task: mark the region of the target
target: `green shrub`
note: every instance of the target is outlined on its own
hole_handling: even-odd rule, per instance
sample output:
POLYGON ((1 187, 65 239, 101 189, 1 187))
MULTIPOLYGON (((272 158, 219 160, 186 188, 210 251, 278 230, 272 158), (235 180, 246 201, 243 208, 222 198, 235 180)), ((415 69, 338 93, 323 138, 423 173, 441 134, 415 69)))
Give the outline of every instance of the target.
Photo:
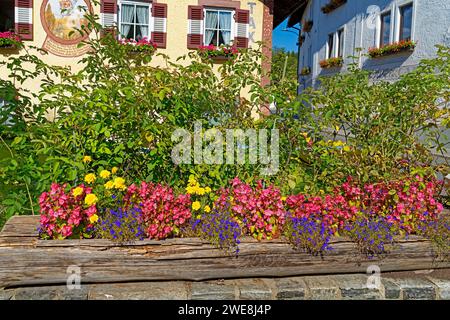
POLYGON ((204 130, 211 128, 267 129, 276 128, 280 131, 280 170, 276 176, 265 177, 267 182, 280 186, 284 195, 302 191, 312 194, 329 192, 350 174, 361 184, 401 177, 416 172, 449 174, 448 163, 436 168, 431 161, 429 147, 434 146, 437 151, 444 153, 446 145, 441 128, 449 126, 449 48, 440 47, 437 58, 423 61, 419 67, 394 83, 370 81, 369 73, 352 65, 348 72, 322 79, 320 88, 308 90, 296 98, 293 81, 272 75, 273 83, 265 87, 260 86, 263 73, 261 48, 243 50, 234 58, 216 67, 195 50, 173 62, 159 52, 152 55, 138 54, 130 60, 127 50, 109 34, 100 39, 102 31, 94 16, 89 16, 89 29, 94 30, 96 37, 83 44, 93 48, 81 61, 81 70, 76 72, 64 67, 50 66, 35 56, 38 48, 26 47, 20 56, 13 56, 6 62, 10 79, 0 79, 0 97, 9 103, 0 112, 0 142, 7 155, 0 159, 0 190, 5 219, 14 214, 37 213, 37 196, 55 182, 65 182, 74 187, 87 172, 83 157, 92 156, 90 166, 96 171, 119 166, 126 181, 152 181, 170 185, 176 190, 184 189, 190 175, 197 177, 200 184, 216 189, 227 184, 231 178, 238 177, 248 183, 260 179, 260 165, 247 162, 240 165, 173 164, 171 154, 174 144, 170 137, 176 128, 183 128, 192 133, 195 121, 201 121, 204 130), (272 102, 276 105, 276 111, 271 116, 255 118, 263 107, 272 102), (34 93, 20 88, 27 81, 38 81, 40 89, 34 93), (165 65, 157 67, 150 64, 155 54, 165 60, 165 65), (345 144, 337 145, 338 131, 343 134, 345 144), (249 92, 248 99, 242 98, 244 91, 249 92))

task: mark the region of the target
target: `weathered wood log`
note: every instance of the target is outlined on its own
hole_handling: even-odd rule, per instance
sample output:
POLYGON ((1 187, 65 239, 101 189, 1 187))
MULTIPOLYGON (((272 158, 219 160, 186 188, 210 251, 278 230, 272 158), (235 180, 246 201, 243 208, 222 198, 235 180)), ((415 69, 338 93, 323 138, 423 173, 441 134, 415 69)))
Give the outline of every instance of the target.
POLYGON ((393 250, 383 259, 370 259, 357 255, 354 243, 344 238, 335 238, 331 240, 332 251, 325 254, 323 258, 294 250, 289 244, 281 240, 259 242, 250 238, 245 238, 241 243, 239 257, 230 257, 201 239, 191 238, 170 239, 163 241, 146 240, 123 246, 119 246, 109 241, 100 239, 84 240, 39 240, 37 230, 39 221, 37 216, 16 216, 9 220, 0 234, 0 288, 61 284, 65 284, 68 278, 67 267, 74 265, 81 267, 81 283, 113 283, 141 281, 190 280, 196 281, 214 279, 261 277, 281 277, 307 275, 355 273, 365 273, 369 265, 379 265, 381 272, 396 271, 405 271, 438 268, 450 268, 450 261, 436 261, 432 244, 428 240, 417 237, 411 237, 407 240, 400 240, 393 250))

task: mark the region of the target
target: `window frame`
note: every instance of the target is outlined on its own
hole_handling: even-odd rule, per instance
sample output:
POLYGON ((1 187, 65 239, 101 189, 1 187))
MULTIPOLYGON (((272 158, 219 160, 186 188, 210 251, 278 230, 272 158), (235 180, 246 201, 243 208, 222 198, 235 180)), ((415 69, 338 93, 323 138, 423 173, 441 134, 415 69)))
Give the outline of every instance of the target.
MULTIPOLYGON (((119 39, 129 39, 121 35, 122 19, 122 6, 123 4, 130 5, 134 5, 135 11, 135 15, 136 13, 136 6, 141 6, 148 7, 149 12, 148 27, 148 35, 145 37, 150 41, 153 29, 153 18, 152 13, 153 3, 151 2, 144 2, 128 0, 120 0, 117 2, 118 8, 117 16, 119 35, 119 39)), ((134 35, 133 39, 137 41, 136 36, 136 26, 141 26, 141 25, 145 26, 145 24, 137 23, 125 23, 125 24, 134 26, 134 35)))
MULTIPOLYGON (((228 44, 224 44, 225 46, 229 46, 233 43, 235 36, 235 26, 236 28, 235 16, 236 12, 235 9, 229 8, 218 7, 214 7, 208 6, 203 9, 203 11, 204 19, 202 28, 203 34, 203 45, 207 46, 210 45, 205 43, 206 37, 205 38, 206 32, 206 30, 214 30, 218 31, 217 36, 217 43, 219 43, 220 37, 219 31, 221 30, 230 31, 231 35, 230 36, 230 43, 228 44), (213 29, 209 28, 206 27, 206 15, 207 11, 213 11, 217 12, 219 18, 221 12, 226 12, 231 14, 231 23, 230 30, 220 29, 220 26, 219 22, 218 25, 217 29, 213 29)), ((216 45, 220 47, 220 44, 216 45)))
POLYGON ((413 0, 409 2, 403 3, 398 6, 398 23, 399 27, 398 28, 398 34, 397 39, 398 41, 405 40, 407 39, 402 39, 403 30, 404 24, 404 16, 402 13, 405 7, 411 7, 411 26, 410 35, 408 40, 412 40, 413 38, 414 17, 414 12, 415 8, 413 0))
POLYGON ((343 26, 336 31, 336 38, 337 42, 336 49, 336 57, 340 57, 344 58, 345 44, 345 26, 343 26), (340 36, 341 34, 341 38, 340 36))
POLYGON ((326 59, 329 59, 335 57, 335 32, 328 34, 326 50, 326 59), (330 45, 330 40, 332 41, 331 46, 330 45))
POLYGON ((393 12, 391 8, 387 10, 380 13, 379 18, 380 27, 379 28, 378 43, 378 47, 382 47, 391 43, 392 43, 392 28, 393 24, 392 13, 393 12), (384 37, 385 25, 383 17, 388 17, 388 15, 390 20, 389 23, 389 38, 387 43, 385 44, 383 43, 384 37))

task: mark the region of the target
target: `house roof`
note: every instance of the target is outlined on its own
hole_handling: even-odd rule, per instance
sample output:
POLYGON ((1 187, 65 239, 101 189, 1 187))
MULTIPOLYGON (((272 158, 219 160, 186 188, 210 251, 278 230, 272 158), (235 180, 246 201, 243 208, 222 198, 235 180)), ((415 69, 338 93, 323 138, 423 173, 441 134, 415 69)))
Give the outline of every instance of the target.
POLYGON ((280 24, 287 18, 289 17, 288 23, 288 27, 292 27, 294 25, 299 22, 309 0, 274 0, 274 29, 280 24))

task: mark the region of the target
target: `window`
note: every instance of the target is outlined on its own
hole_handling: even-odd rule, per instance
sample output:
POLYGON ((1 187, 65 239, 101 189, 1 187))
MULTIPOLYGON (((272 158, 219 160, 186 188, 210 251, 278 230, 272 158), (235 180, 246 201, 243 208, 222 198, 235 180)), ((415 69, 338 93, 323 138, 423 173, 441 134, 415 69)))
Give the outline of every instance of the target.
POLYGON ((13 0, 0 0, 0 32, 9 31, 14 31, 14 19, 15 5, 15 1, 13 0))
POLYGON ((390 11, 381 15, 381 19, 380 38, 380 47, 381 47, 390 43, 390 39, 391 19, 391 13, 390 11))
POLYGON ((400 7, 400 25, 399 40, 411 40, 412 28, 412 21, 413 5, 411 2, 410 4, 400 7))
POLYGON ((344 51, 344 28, 342 28, 337 32, 338 46, 338 57, 343 57, 344 51))
POLYGON ((327 59, 330 58, 332 58, 334 53, 334 33, 328 35, 327 55, 327 59))
POLYGON ((129 39, 133 39, 138 40, 145 37, 150 38, 150 4, 134 2, 122 1, 119 6, 119 29, 122 37, 129 39))
POLYGON ((214 9, 205 9, 205 31, 204 44, 208 45, 212 44, 216 46, 225 45, 230 45, 231 41, 232 31, 232 17, 233 11, 228 10, 214 9))

